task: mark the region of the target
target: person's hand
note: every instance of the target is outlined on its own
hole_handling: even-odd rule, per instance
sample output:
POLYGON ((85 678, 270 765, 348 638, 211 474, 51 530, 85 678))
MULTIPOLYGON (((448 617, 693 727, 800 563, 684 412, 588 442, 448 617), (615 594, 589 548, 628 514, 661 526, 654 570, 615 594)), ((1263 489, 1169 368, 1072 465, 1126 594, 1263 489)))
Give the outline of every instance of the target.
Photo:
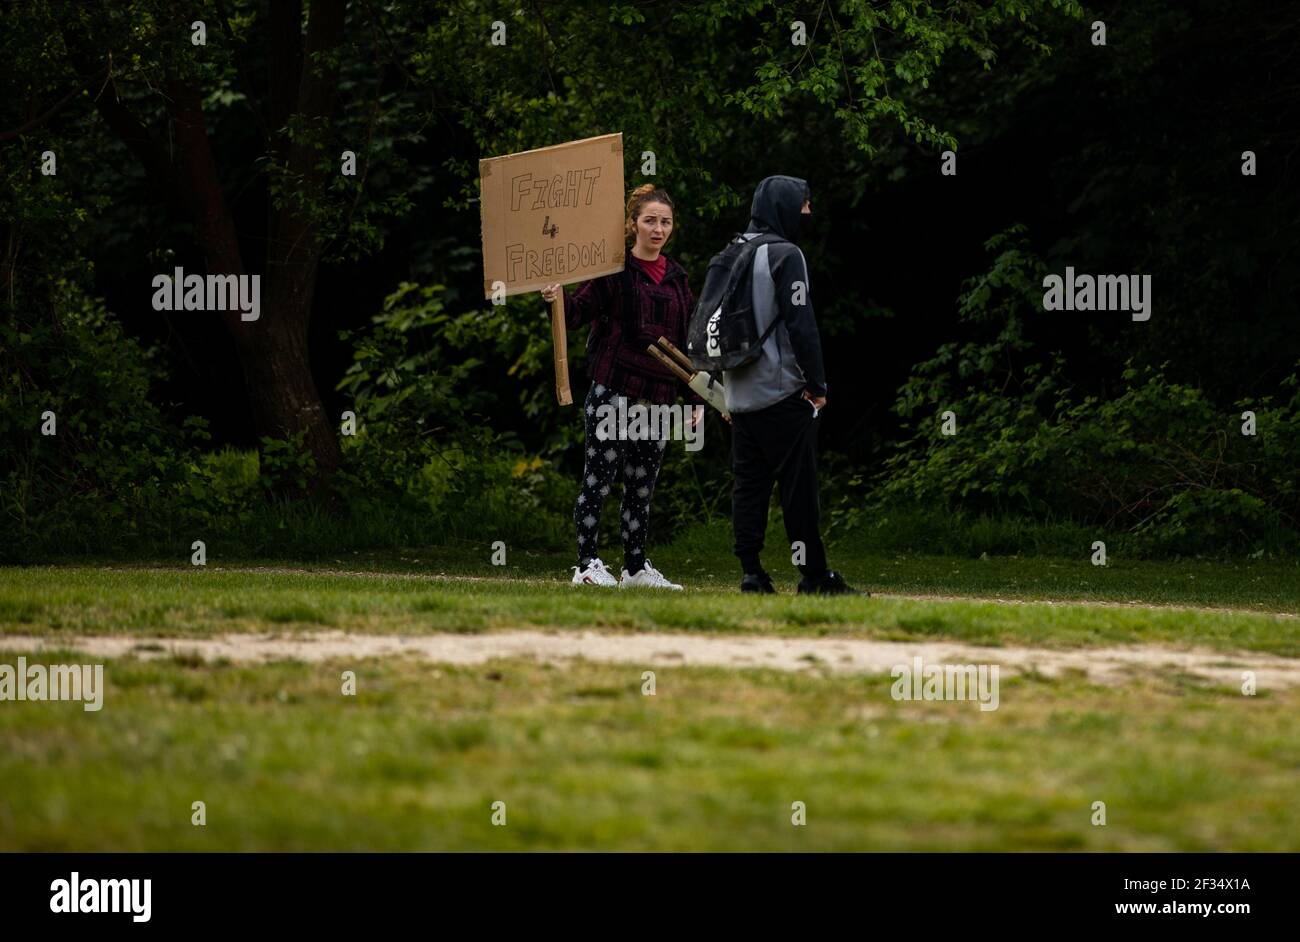
POLYGON ((695 405, 692 410, 692 414, 690 426, 692 429, 697 427, 702 422, 704 417, 705 407, 701 405, 695 405))
POLYGON ((806 388, 803 393, 803 398, 811 402, 816 410, 819 412, 825 407, 827 400, 825 396, 815 397, 810 394, 806 388))
POLYGON ((558 292, 561 288, 561 284, 551 284, 543 287, 540 292, 543 299, 548 303, 554 302, 558 292))

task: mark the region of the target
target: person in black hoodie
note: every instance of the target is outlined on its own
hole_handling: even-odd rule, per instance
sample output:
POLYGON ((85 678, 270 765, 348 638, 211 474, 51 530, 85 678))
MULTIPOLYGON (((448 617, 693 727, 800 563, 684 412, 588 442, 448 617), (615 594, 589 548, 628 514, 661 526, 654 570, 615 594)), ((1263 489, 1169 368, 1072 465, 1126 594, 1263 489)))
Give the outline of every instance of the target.
POLYGON ((757 332, 762 337, 775 318, 778 322, 763 345, 759 358, 738 369, 724 371, 725 398, 732 420, 733 511, 734 549, 743 567, 742 592, 773 593, 775 589, 760 560, 768 519, 768 507, 773 483, 779 483, 786 532, 802 576, 797 592, 824 594, 857 594, 836 571, 829 569, 820 532, 816 450, 817 419, 828 398, 819 334, 813 311, 806 260, 795 243, 804 217, 811 214, 810 188, 804 179, 780 175, 766 177, 755 189, 745 240, 767 232, 782 239, 758 247, 753 258, 753 300, 757 332))

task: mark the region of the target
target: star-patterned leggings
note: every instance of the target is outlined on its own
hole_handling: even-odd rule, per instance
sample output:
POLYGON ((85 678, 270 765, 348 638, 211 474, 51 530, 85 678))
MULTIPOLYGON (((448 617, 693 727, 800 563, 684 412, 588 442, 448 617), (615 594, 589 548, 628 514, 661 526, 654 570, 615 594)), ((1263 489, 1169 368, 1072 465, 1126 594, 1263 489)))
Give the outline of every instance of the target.
MULTIPOLYGON (((602 406, 608 406, 617 416, 621 395, 600 384, 592 384, 585 401, 585 463, 581 488, 574 509, 579 565, 585 568, 591 559, 598 556, 598 532, 602 509, 612 487, 620 479, 623 483, 620 528, 624 551, 624 568, 632 575, 644 568, 650 504, 667 442, 667 428, 661 430, 662 438, 630 439, 616 434, 608 439, 600 436, 612 423, 601 423, 602 406)), ((630 409, 635 403, 628 400, 624 409, 630 409)))

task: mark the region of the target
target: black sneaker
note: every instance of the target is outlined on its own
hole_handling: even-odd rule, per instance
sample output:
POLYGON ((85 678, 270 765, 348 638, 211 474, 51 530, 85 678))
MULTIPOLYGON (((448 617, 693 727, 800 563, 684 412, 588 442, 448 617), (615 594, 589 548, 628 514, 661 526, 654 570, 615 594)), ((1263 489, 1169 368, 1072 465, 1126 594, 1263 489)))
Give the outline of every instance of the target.
POLYGON ((777 594, 769 574, 761 572, 757 574, 745 574, 741 580, 740 589, 742 593, 771 594, 777 594))
POLYGON ((829 570, 819 578, 811 579, 804 577, 800 582, 797 590, 799 594, 840 595, 863 595, 869 597, 869 593, 854 589, 846 584, 841 574, 833 570, 829 570))

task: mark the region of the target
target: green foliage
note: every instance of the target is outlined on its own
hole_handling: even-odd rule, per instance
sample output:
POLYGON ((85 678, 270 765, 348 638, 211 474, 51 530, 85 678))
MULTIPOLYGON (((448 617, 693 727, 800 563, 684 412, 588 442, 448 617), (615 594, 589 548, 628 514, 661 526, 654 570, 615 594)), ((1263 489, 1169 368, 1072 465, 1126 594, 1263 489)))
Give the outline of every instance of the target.
POLYGON ((305 433, 301 431, 288 438, 280 439, 265 437, 261 438, 260 463, 260 482, 269 495, 283 494, 293 489, 300 493, 305 491, 316 472, 315 459, 304 443, 305 433))
POLYGON ((0 461, 3 501, 0 523, 6 553, 17 552, 26 540, 64 538, 74 547, 93 548, 92 532, 80 526, 85 516, 101 519, 108 530, 126 538, 151 526, 146 510, 177 487, 182 478, 182 438, 149 397, 151 384, 160 378, 153 351, 124 336, 119 322, 100 303, 64 281, 55 286, 49 309, 41 314, 6 305, 0 327, 0 438, 5 444, 0 461), (55 435, 41 434, 48 412, 53 414, 55 435))
MULTIPOLYGON (((525 455, 516 437, 494 433, 484 415, 494 398, 476 384, 482 359, 472 353, 511 344, 521 336, 508 304, 454 315, 443 306, 444 287, 403 283, 386 300, 367 333, 345 336, 354 342, 354 360, 338 387, 352 396, 358 423, 357 435, 344 437, 344 462, 337 484, 354 515, 382 512, 380 503, 393 503, 422 520, 441 536, 554 542, 567 530, 563 479, 549 462, 525 455)), ((527 348, 509 371, 514 374, 524 368, 527 348)), ((533 351, 531 369, 542 369, 540 351, 533 351)), ((543 364, 550 369, 549 351, 543 364)))
MULTIPOLYGON (((1300 440, 1300 394, 1279 410, 1268 396, 1255 404, 1239 403, 1235 412, 1213 404, 1197 387, 1168 381, 1162 368, 1127 366, 1120 389, 1105 398, 1079 394, 1063 380, 1065 363, 1058 354, 1046 363, 1033 359, 1034 344, 1027 339, 1027 322, 1041 314, 1041 264, 1029 254, 1018 226, 987 243, 998 254, 990 271, 968 281, 960 303, 961 318, 973 335, 964 341, 942 344, 932 359, 917 364, 894 405, 908 433, 887 461, 872 497, 876 510, 901 502, 943 510, 1068 520, 1129 534, 1128 545, 1144 553, 1212 553, 1295 544, 1300 520, 1293 466, 1300 440), (1240 412, 1249 408, 1257 414, 1258 435, 1242 435, 1240 412), (955 423, 955 435, 940 431, 947 417, 955 423)), ((846 510, 848 529, 860 522, 846 510)), ((1284 385, 1296 387, 1294 373, 1284 385)))
MULTIPOLYGON (((734 187, 733 165, 753 174, 749 155, 777 150, 806 154, 802 143, 816 132, 836 142, 827 169, 848 155, 870 158, 900 135, 928 146, 956 147, 956 137, 928 114, 939 105, 928 86, 941 72, 975 64, 987 71, 1002 46, 1014 43, 1042 56, 1051 51, 1039 37, 1045 28, 1084 16, 1077 0, 1000 0, 987 4, 890 3, 823 4, 814 14, 803 4, 781 0, 713 0, 701 3, 653 5, 579 2, 549 7, 535 16, 521 8, 506 16, 493 4, 462 0, 417 39, 407 61, 410 73, 452 102, 460 122, 472 134, 481 154, 503 154, 612 131, 624 132, 628 180, 638 177, 641 152, 652 149, 660 169, 657 178, 699 219, 714 220, 748 202, 747 187, 734 187), (446 55, 446 49, 479 49, 498 17, 507 24, 509 47, 526 55, 446 55), (808 44, 792 46, 791 22, 806 23, 808 44), (648 101, 641 93, 646 68, 653 68, 656 92, 648 101)), ((450 160, 446 166, 464 180, 461 196, 448 204, 459 209, 473 208, 477 195, 476 169, 469 161, 450 160)), ((834 173, 861 186, 863 164, 854 164, 834 173)))
POLYGON ((196 455, 189 465, 183 496, 190 520, 203 532, 226 526, 244 527, 249 525, 265 491, 260 476, 258 453, 226 447, 218 451, 196 455))
POLYGON ((404 540, 377 545, 416 545, 454 539, 481 541, 484 547, 499 539, 515 544, 556 547, 567 538, 568 481, 550 463, 537 456, 527 457, 510 441, 486 429, 466 430, 453 439, 396 441, 375 427, 362 428, 355 438, 345 439, 343 464, 337 475, 337 486, 351 520, 392 518, 403 521, 404 540))
POLYGON ((373 329, 363 335, 345 330, 339 339, 354 341, 353 362, 336 388, 351 394, 357 415, 392 432, 416 437, 431 433, 430 423, 443 423, 458 431, 469 426, 471 412, 483 405, 485 397, 468 382, 482 360, 458 357, 457 352, 472 332, 492 332, 491 315, 474 312, 457 316, 445 310, 441 296, 445 289, 440 284, 423 287, 404 281, 385 301, 383 310, 372 319, 373 329))
POLYGON ((683 442, 669 442, 656 488, 652 510, 650 538, 654 544, 674 539, 700 524, 719 523, 729 529, 731 510, 731 480, 728 440, 724 432, 724 421, 717 412, 709 408, 704 417, 704 447, 698 452, 687 452, 683 442))
MULTIPOLYGON (((883 126, 895 126, 916 143, 956 150, 957 138, 922 115, 919 107, 932 80, 957 50, 974 56, 986 71, 992 67, 1005 25, 1017 23, 1019 41, 1039 55, 1052 50, 1038 38, 1042 22, 1056 14, 1075 19, 1083 18, 1083 7, 1074 0, 999 0, 993 3, 949 5, 914 3, 822 5, 811 23, 803 6, 778 2, 754 4, 755 11, 767 14, 759 43, 750 52, 758 59, 754 83, 730 93, 725 100, 766 121, 780 119, 806 99, 830 111, 853 147, 870 157, 878 152, 871 133, 883 126), (791 23, 805 21, 807 44, 793 45, 791 23)), ((711 24, 718 22, 712 13, 705 14, 711 24)))
POLYGON ((9 444, 0 467, 4 560, 13 561, 58 554, 177 553, 194 538, 205 538, 213 549, 273 554, 334 552, 344 547, 401 546, 457 538, 554 547, 567 544, 572 483, 548 459, 526 455, 516 436, 494 433, 480 413, 492 397, 472 384, 478 360, 461 354, 478 343, 495 343, 495 328, 509 315, 498 309, 452 316, 443 308, 441 287, 400 286, 374 321, 373 329, 356 338, 354 363, 341 384, 354 398, 359 434, 344 438, 344 463, 335 480, 342 518, 315 502, 284 500, 280 495, 305 489, 316 468, 300 434, 288 439, 262 438, 260 452, 226 448, 212 453, 200 450, 210 438, 205 419, 191 415, 176 429, 148 396, 158 377, 153 353, 126 337, 102 304, 61 282, 48 318, 7 309, 0 327, 0 433, 9 444), (41 436, 42 414, 48 410, 56 416, 57 436, 41 436))

